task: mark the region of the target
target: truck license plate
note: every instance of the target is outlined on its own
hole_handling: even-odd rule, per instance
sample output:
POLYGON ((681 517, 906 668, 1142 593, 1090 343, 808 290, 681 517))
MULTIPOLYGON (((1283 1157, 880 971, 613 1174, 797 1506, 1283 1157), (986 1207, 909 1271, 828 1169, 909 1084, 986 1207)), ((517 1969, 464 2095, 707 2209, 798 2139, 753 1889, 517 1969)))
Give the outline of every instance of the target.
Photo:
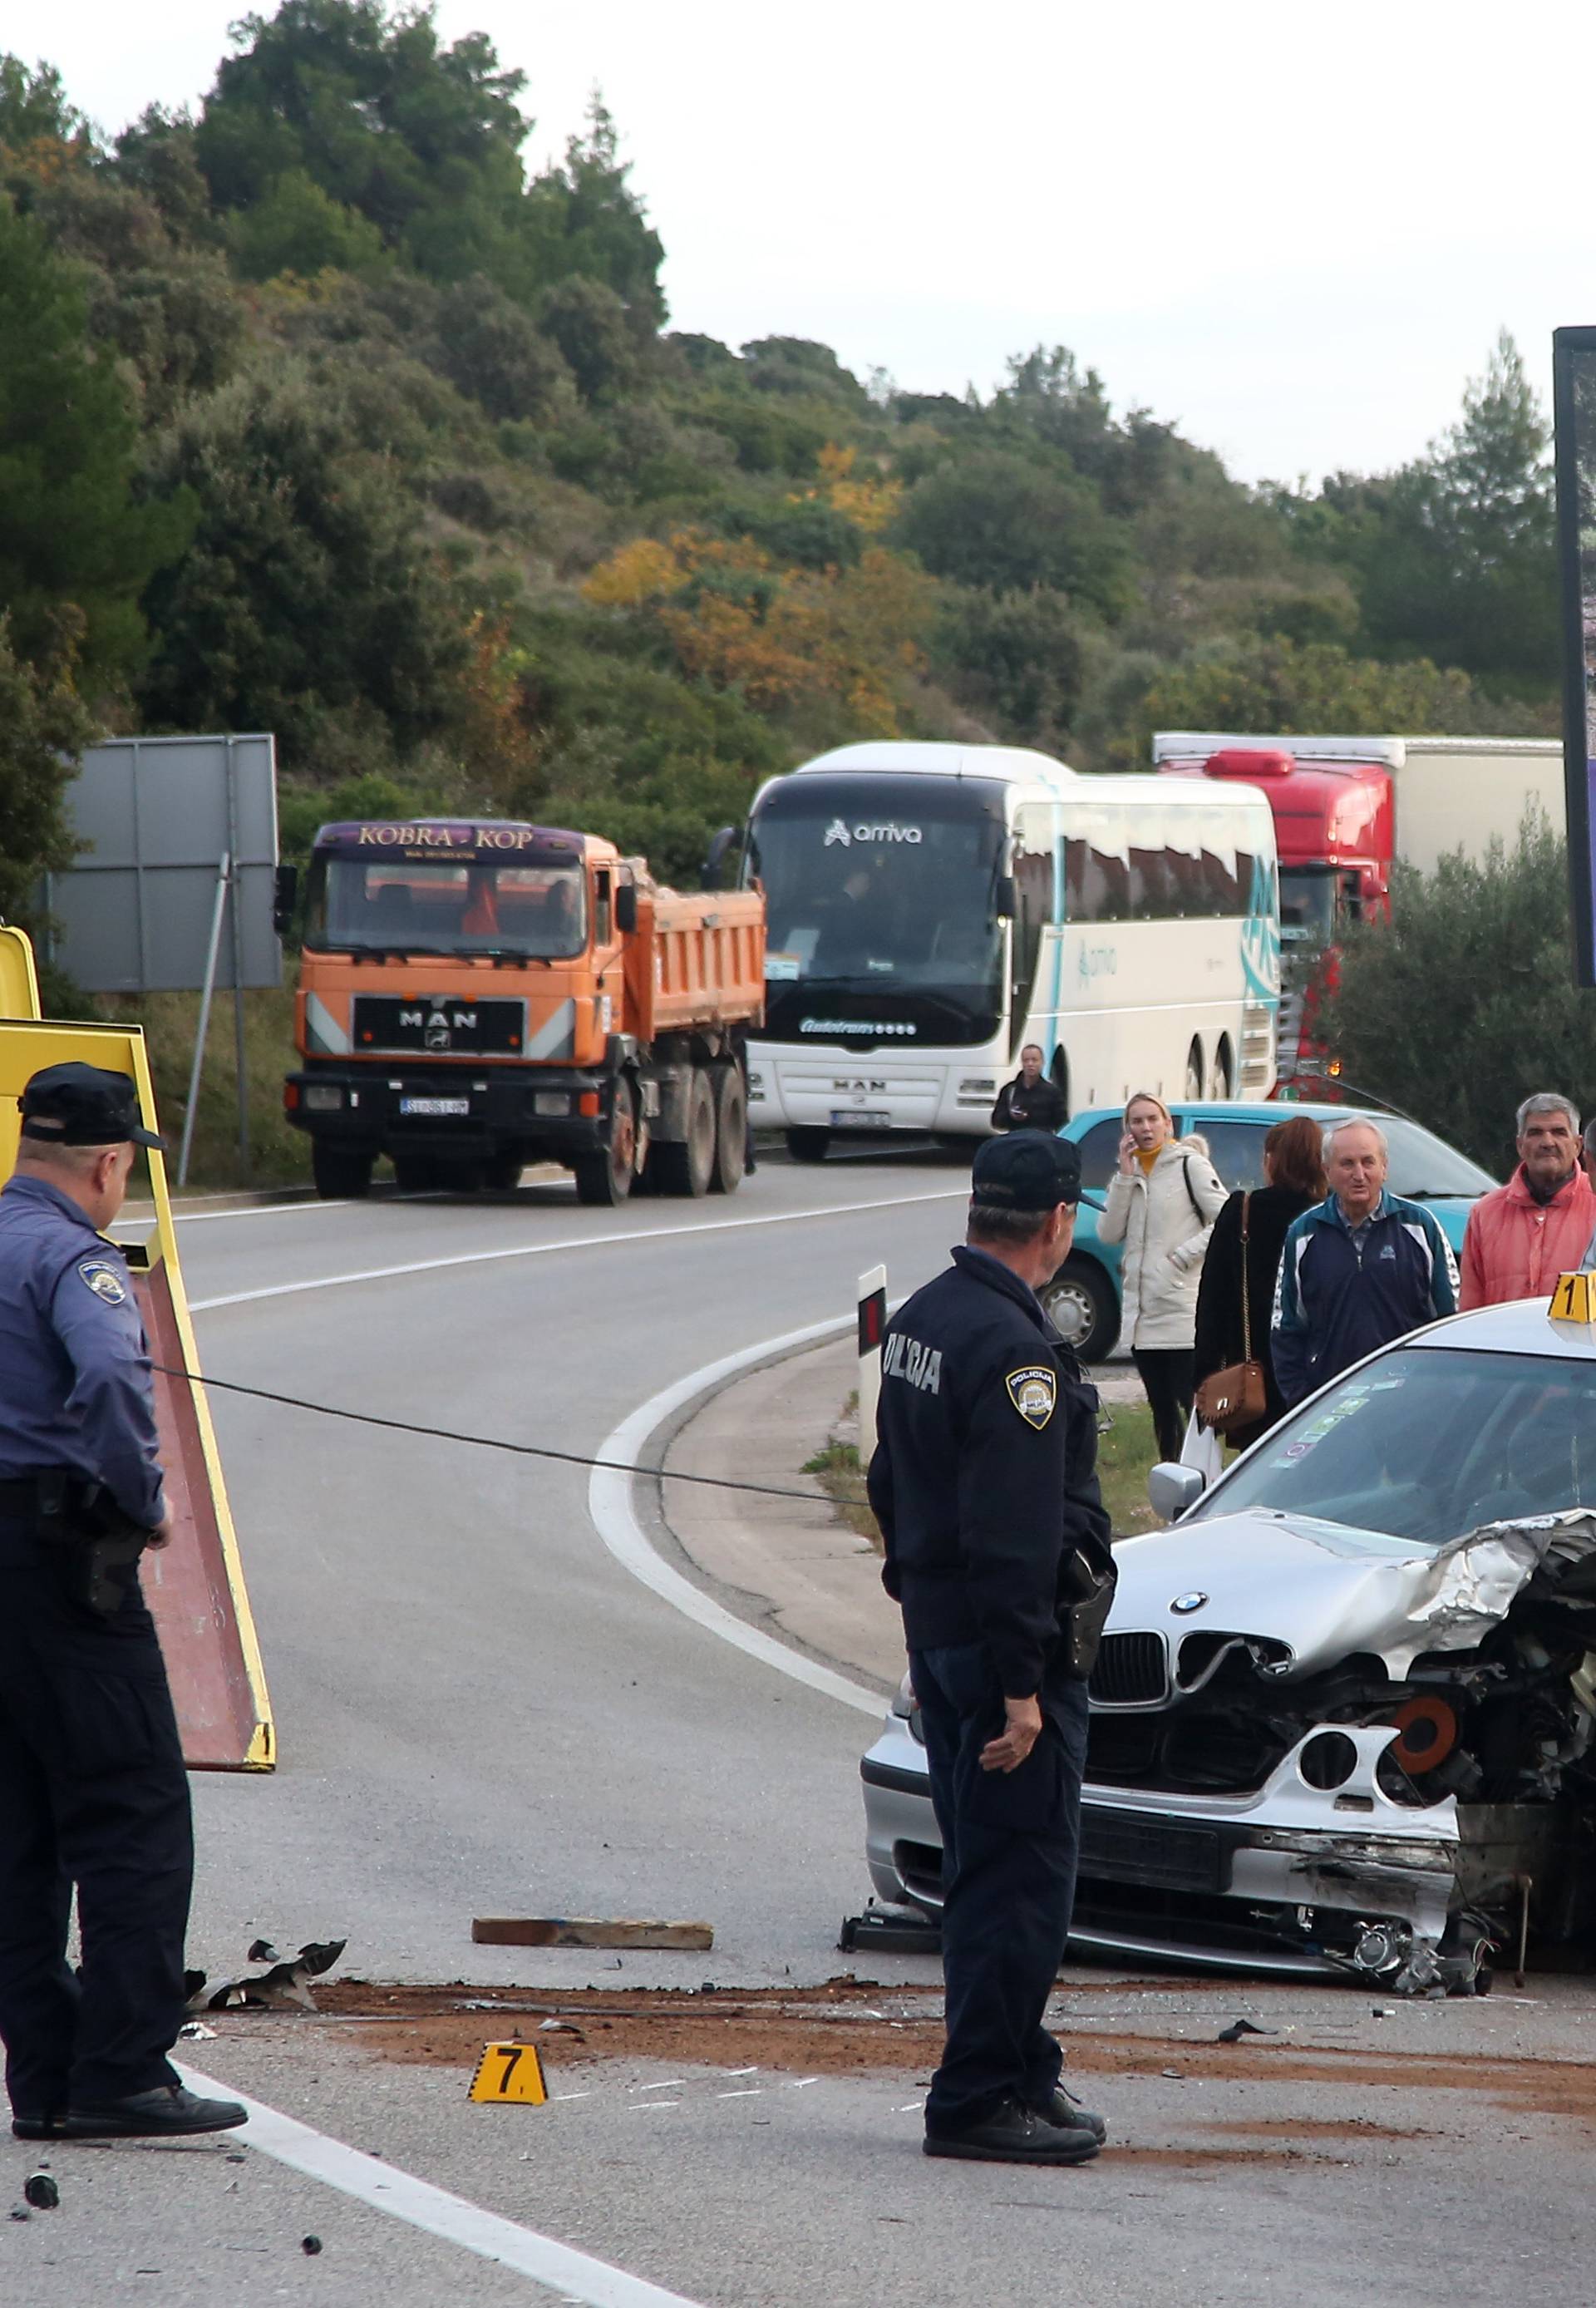
POLYGON ((835 1129, 886 1130, 891 1127, 891 1117, 887 1112, 846 1110, 832 1110, 830 1125, 835 1129))
POLYGON ((400 1115, 433 1117, 462 1116, 470 1114, 469 1098, 402 1096, 399 1101, 400 1115))

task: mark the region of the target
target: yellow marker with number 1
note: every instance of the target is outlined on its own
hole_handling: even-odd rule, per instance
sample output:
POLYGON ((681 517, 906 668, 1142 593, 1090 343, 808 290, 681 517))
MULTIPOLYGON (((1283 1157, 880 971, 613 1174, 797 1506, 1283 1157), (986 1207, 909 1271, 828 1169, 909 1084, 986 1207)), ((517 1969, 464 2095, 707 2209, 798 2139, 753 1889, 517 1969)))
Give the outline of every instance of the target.
POLYGON ((1548 1315, 1552 1321, 1575 1323, 1587 1327, 1596 1323, 1596 1294, 1592 1290, 1593 1276, 1590 1271, 1573 1271, 1561 1274, 1551 1296, 1548 1315))
POLYGON ((474 2075, 468 2097, 476 2102, 544 2105, 547 2097, 541 2061, 536 2046, 519 2041, 486 2045, 474 2075))

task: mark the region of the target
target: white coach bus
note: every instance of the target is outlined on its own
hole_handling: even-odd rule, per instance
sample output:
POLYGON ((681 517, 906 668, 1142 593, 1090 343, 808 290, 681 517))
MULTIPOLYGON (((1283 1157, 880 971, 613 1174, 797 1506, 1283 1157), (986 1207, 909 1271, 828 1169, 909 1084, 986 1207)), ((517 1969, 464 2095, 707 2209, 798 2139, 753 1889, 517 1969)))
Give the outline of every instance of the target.
POLYGON ((795 1158, 820 1160, 836 1135, 908 1131, 974 1139, 988 1134, 991 1106, 1025 1043, 1037 1042, 1071 1112, 1149 1089, 1163 1096, 1266 1098, 1274 1084, 1280 945, 1275 846, 1270 804, 1253 788, 1138 776, 1086 776, 1035 752, 999 746, 887 742, 845 745, 763 785, 746 829, 741 879, 763 885, 768 905, 767 1021, 749 1045, 750 1113, 755 1124, 784 1127, 795 1158))

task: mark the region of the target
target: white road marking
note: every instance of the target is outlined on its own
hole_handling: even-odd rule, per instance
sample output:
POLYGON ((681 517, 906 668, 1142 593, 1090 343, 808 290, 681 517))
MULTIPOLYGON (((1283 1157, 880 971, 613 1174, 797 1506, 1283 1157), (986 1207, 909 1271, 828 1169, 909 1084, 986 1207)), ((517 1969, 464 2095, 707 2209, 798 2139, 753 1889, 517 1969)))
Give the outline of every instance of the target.
MULTIPOLYGON (((887 1704, 885 1698, 749 1624, 698 1588, 658 1554, 639 1521, 631 1500, 632 1476, 601 1467, 592 1470, 588 1495, 588 1514, 606 1548, 628 1572, 689 1619, 753 1658, 816 1691, 880 1720, 887 1704)), ((851 1315, 815 1323, 730 1355, 688 1375, 647 1400, 599 1444, 596 1457, 634 1464, 652 1434, 682 1406, 751 1365, 854 1328, 851 1315)))
POLYGON ((485 1263, 530 1258, 594 1247, 624 1247, 639 1242, 794 1224, 953 1199, 967 1201, 967 1189, 961 1188, 737 1219, 630 1229, 450 1255, 270 1286, 188 1302, 191 1313, 306 1293, 485 1263))
POLYGON ((662 2080, 635 2088, 638 2092, 654 2092, 682 2088, 685 2084, 686 2079, 672 2079, 662 2080))
POLYGON ((267 2106, 193 2071, 184 2071, 183 2080, 197 2093, 240 2099, 249 2112, 249 2123, 232 2135, 288 2167, 491 2261, 505 2266, 583 2308, 697 2308, 694 2303, 592 2256, 493 2213, 336 2140, 267 2106))

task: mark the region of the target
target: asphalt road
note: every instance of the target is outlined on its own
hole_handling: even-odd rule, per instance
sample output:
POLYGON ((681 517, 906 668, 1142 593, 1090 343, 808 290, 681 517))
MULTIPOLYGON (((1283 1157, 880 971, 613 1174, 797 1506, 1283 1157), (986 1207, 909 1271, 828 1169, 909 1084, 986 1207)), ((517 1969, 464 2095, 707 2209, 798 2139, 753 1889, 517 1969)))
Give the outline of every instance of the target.
MULTIPOLYGON (((149 2295, 167 2308, 311 2299, 344 2308, 562 2298, 645 2308, 637 2287, 538 2257, 550 2235, 710 2308, 1083 2303, 1495 2302, 1506 2286, 1583 2297, 1579 2220, 1591 2131, 1549 2093, 1501 2082, 1514 2059, 1580 2060, 1596 2020, 1583 1991, 1515 2004, 1412 2007, 1378 2024, 1355 1992, 1275 1993, 1269 2024, 1380 2054, 1302 2082, 1201 2079, 1166 2048, 1257 2003, 1212 1983, 1123 1992, 1101 1974, 1084 1985, 1081 2025, 1109 2031, 1090 2058, 1139 2033, 1168 2063, 1092 2079, 1128 2149, 1082 2175, 928 2165, 917 2155, 920 2055, 871 2079, 594 2063, 577 2098, 538 2111, 471 2108, 459 2067, 374 2058, 352 2028, 232 2020, 192 2053, 196 2066, 389 2166, 359 2202, 261 2152, 220 2140, 185 2149, 56 2149, 63 2208, 0 2229, 0 2296, 27 2308, 149 2295), (405 2173, 535 2234, 513 2269, 427 2231, 471 2214, 397 2211, 405 2173), (1426 2064, 1437 2048, 1463 2055, 1440 2092, 1426 2064)), ((864 1897, 856 1761, 871 1728, 860 1715, 728 1647, 628 1576, 594 1532, 580 1471, 359 1428, 219 1394, 215 1406, 280 1736, 276 1776, 195 1782, 201 1861, 190 1959, 217 1975, 239 1967, 251 1939, 349 1938, 343 1970, 377 1980, 511 1982, 545 1987, 811 1982, 837 1973, 837 1921, 864 1897), (712 1956, 532 1954, 471 1946, 474 1914, 701 1916, 716 1932, 712 1956)), ((764 1168, 734 1200, 583 1211, 563 1186, 473 1203, 396 1200, 197 1218, 181 1229, 184 1271, 210 1373, 350 1408, 581 1452, 668 1384, 739 1348, 850 1311, 859 1271, 884 1260, 895 1294, 933 1272, 959 1228, 959 1172, 931 1158, 764 1168)), ((924 1959, 880 1958, 861 1976, 929 1985, 924 1959)), ((32 2159, 12 2150, 12 2189, 32 2159)))

